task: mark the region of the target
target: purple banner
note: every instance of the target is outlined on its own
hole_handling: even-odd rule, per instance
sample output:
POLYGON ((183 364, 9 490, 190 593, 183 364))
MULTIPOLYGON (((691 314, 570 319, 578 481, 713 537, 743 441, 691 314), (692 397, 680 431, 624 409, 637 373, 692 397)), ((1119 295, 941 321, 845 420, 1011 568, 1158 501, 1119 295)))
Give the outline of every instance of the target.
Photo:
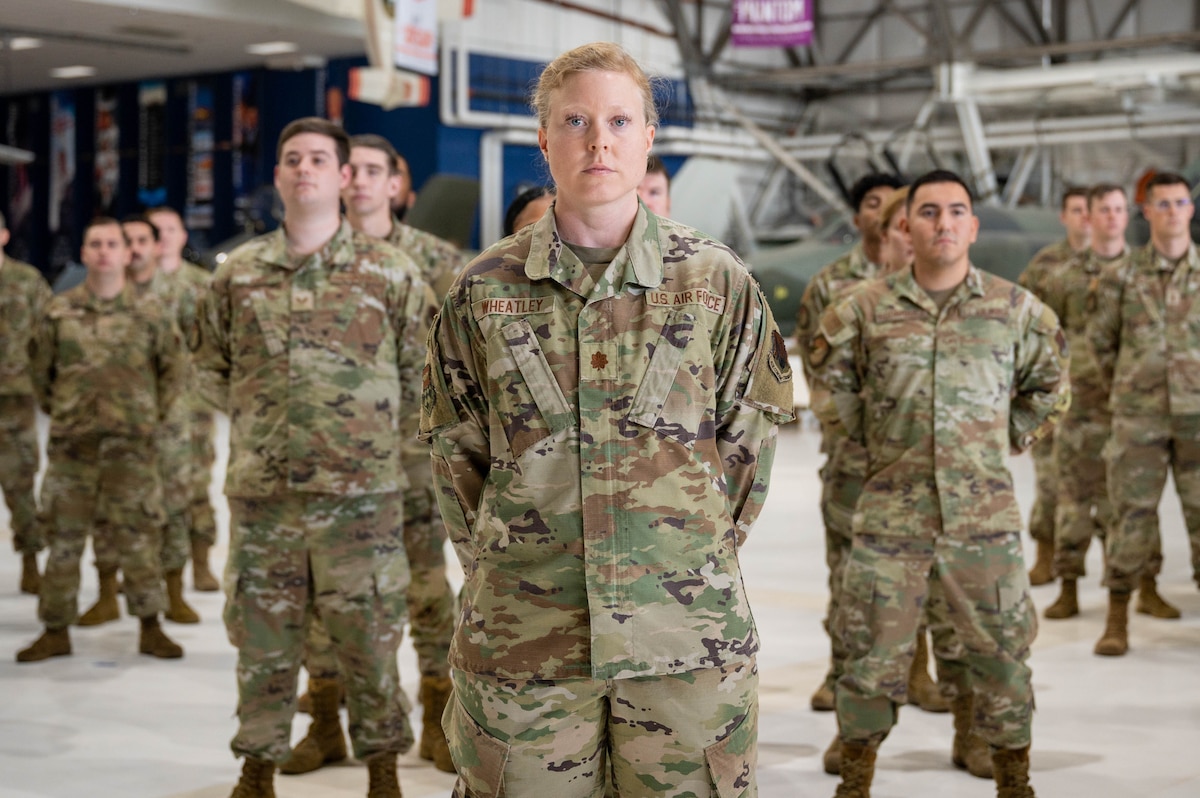
POLYGON ((806 46, 811 44, 813 35, 813 0, 733 0, 733 15, 731 31, 732 45, 747 47, 773 47, 806 46))

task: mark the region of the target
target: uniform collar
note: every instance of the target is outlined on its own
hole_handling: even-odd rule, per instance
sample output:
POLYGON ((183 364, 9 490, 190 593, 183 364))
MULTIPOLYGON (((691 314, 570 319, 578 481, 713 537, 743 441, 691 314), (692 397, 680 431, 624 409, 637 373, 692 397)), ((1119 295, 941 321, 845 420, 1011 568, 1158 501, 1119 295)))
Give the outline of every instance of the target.
MULTIPOLYGON (((913 266, 911 265, 897 273, 894 284, 895 288, 899 295, 908 299, 915 304, 929 310, 936 315, 938 311, 936 305, 926 291, 916 282, 913 266)), ((945 307, 949 307, 957 302, 955 298, 966 292, 970 296, 979 297, 985 294, 982 272, 972 264, 969 264, 968 272, 963 282, 957 287, 945 307)))
POLYGON ((294 271, 314 258, 323 263, 346 263, 353 260, 353 229, 343 216, 338 228, 330 239, 319 249, 302 259, 296 260, 289 256, 287 249, 287 241, 286 230, 282 224, 268 236, 266 244, 260 256, 262 261, 289 271, 294 271))

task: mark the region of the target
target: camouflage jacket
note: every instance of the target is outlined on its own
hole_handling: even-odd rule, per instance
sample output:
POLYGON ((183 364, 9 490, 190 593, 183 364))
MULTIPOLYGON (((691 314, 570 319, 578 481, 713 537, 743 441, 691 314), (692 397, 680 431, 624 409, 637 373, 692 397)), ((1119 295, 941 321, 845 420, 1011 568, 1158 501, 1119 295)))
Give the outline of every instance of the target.
POLYGON ((1091 313, 1087 310, 1089 290, 1092 283, 1105 268, 1119 268, 1120 264, 1128 261, 1129 253, 1127 249, 1114 260, 1102 260, 1090 248, 1067 263, 1047 280, 1044 286, 1043 300, 1056 314, 1066 335, 1071 353, 1070 374, 1072 399, 1070 413, 1074 415, 1090 414, 1107 412, 1108 402, 1107 384, 1101 379, 1097 362, 1088 340, 1087 329, 1091 313))
POLYGON ((810 389, 814 387, 811 365, 808 357, 812 339, 816 333, 822 315, 827 307, 844 297, 849 290, 867 280, 879 276, 882 267, 866 259, 861 240, 851 251, 822 268, 807 285, 801 299, 796 325, 799 353, 810 389))
POLYGON ((52 294, 50 286, 36 268, 0 253, 0 396, 34 396, 34 388, 30 371, 29 344, 36 333, 37 325, 52 294))
POLYGON ((52 298, 42 318, 32 353, 34 383, 41 408, 51 416, 52 437, 100 434, 134 437, 153 437, 170 407, 183 391, 186 375, 186 358, 177 325, 158 303, 138 303, 129 284, 122 293, 109 301, 95 297, 85 283, 52 298))
POLYGON ((692 229, 640 209, 626 244, 603 273, 594 278, 558 236, 553 213, 484 251, 453 284, 431 333, 422 408, 422 434, 432 438, 435 482, 445 524, 465 571, 463 607, 449 657, 454 668, 512 678, 624 678, 722 666, 752 656, 759 646, 736 554, 765 499, 775 444, 775 424, 790 417, 792 389, 784 344, 760 290, 732 251, 692 229))
POLYGON ((187 338, 196 366, 207 374, 206 397, 214 401, 226 396, 231 423, 231 451, 225 491, 230 496, 266 496, 292 491, 342 495, 394 492, 408 485, 399 466, 400 419, 415 412, 424 347, 420 332, 428 325, 433 303, 411 260, 389 244, 353 231, 346 221, 322 249, 299 262, 288 256, 286 236, 282 228, 239 246, 217 270, 187 338))
POLYGON ((1094 282, 1087 302, 1092 312, 1087 335, 1097 361, 1100 379, 1110 399, 1110 409, 1114 414, 1131 415, 1200 414, 1200 260, 1194 243, 1178 266, 1172 266, 1161 259, 1149 243, 1112 268, 1104 269, 1094 282))
POLYGON ((866 446, 869 466, 853 523, 855 533, 929 537, 939 533, 959 537, 1020 530, 1022 525, 1005 457, 1011 449, 1025 449, 1046 433, 1066 410, 1070 399, 1067 342, 1053 313, 1027 291, 974 267, 941 311, 916 282, 911 268, 870 283, 824 313, 811 355, 817 377, 834 395, 830 407, 853 438, 866 446))
POLYGON ((1019 285, 1027 289, 1045 302, 1048 282, 1068 263, 1076 258, 1078 254, 1070 246, 1066 238, 1044 247, 1035 254, 1021 274, 1018 280, 1019 285))
POLYGON ((433 292, 439 303, 445 295, 454 279, 466 263, 466 259, 458 249, 451 243, 431 234, 405 224, 397 220, 393 220, 392 230, 384 239, 410 256, 419 268, 423 279, 433 292))

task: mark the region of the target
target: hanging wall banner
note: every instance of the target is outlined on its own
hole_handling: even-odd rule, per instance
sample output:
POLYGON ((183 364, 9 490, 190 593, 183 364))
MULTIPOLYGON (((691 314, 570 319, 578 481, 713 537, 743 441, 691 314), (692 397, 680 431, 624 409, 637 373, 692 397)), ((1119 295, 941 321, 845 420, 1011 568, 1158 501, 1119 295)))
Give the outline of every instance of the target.
POLYGON ((95 118, 94 192, 94 214, 100 216, 114 216, 116 212, 120 174, 118 104, 116 89, 104 88, 96 91, 95 118))
MULTIPOLYGON (((12 164, 7 169, 7 186, 8 208, 7 229, 11 235, 5 251, 16 259, 32 262, 34 190, 30 166, 26 164, 12 164)), ((15 99, 9 101, 3 140, 6 144, 31 151, 35 148, 31 122, 37 102, 36 97, 23 100, 15 99)))
POLYGON ((48 258, 50 275, 56 275, 79 253, 73 236, 75 212, 74 203, 74 185, 76 173, 76 108, 73 91, 56 91, 51 94, 50 107, 50 177, 48 213, 48 227, 50 243, 48 258))
POLYGON ((748 47, 781 47, 810 45, 813 37, 813 0, 733 0, 733 15, 731 29, 732 45, 748 47))
POLYGON ((205 81, 191 81, 188 85, 188 98, 189 154, 187 176, 187 193, 184 218, 186 227, 190 229, 210 229, 213 225, 213 201, 214 191, 213 164, 214 154, 213 93, 211 84, 205 81))
POLYGON ((438 73, 437 48, 437 0, 396 0, 394 7, 394 22, 393 63, 398 68, 434 76, 438 73))
POLYGON ((233 75, 233 107, 231 140, 232 146, 233 194, 235 222, 242 226, 248 221, 248 213, 251 203, 251 194, 255 188, 258 164, 259 126, 259 111, 257 101, 257 85, 255 73, 243 72, 233 75))
POLYGON ((166 113, 167 88, 165 82, 144 82, 139 85, 139 150, 138 173, 138 202, 147 208, 166 204, 167 194, 165 179, 166 127, 165 121, 166 113))

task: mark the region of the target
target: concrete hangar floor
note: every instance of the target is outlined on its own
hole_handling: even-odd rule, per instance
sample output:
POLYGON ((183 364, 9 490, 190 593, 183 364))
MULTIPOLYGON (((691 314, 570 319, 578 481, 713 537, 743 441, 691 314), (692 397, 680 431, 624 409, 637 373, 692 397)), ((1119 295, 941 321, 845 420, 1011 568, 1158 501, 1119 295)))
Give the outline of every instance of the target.
MULTIPOLYGON (((16 665, 14 653, 37 636, 36 598, 18 594, 19 559, 7 551, 0 556, 0 794, 6 798, 169 798, 225 798, 240 769, 227 748, 235 729, 234 649, 228 644, 220 618, 222 595, 187 592, 204 621, 197 626, 166 625, 187 651, 183 661, 158 661, 136 654, 136 623, 128 618, 96 628, 71 630, 75 655, 38 664, 16 665)), ((1079 589, 1083 616, 1067 621, 1042 621, 1032 660, 1037 703, 1031 773, 1038 795, 1098 798, 1196 798, 1200 789, 1200 596, 1191 579, 1186 537, 1177 499, 1170 484, 1161 509, 1166 566, 1159 585, 1165 597, 1183 609, 1184 617, 1173 622, 1132 615, 1130 655, 1110 661, 1093 656, 1092 647, 1104 624, 1104 595, 1099 586, 1100 553, 1092 547, 1088 576, 1079 589)), ((838 781, 822 772, 821 755, 836 729, 832 713, 813 713, 807 703, 827 664, 828 644, 820 624, 826 599, 826 574, 818 499, 818 435, 810 419, 782 429, 771 496, 742 554, 745 577, 762 640, 759 787, 762 798, 829 798, 838 781)), ((956 770, 950 763, 951 717, 904 707, 899 724, 881 750, 873 793, 878 798, 925 795, 979 798, 996 795, 994 785, 956 770)), ((353 760, 303 776, 276 776, 276 792, 282 798, 338 798, 365 795, 367 778, 364 765, 353 760)), ((454 780, 413 754, 401 758, 400 779, 407 798, 448 795, 454 780)), ((1011 459, 1023 508, 1031 504, 1033 477, 1028 455, 1011 459)), ((407 640, 400 652, 401 673, 410 698, 416 694, 415 654, 407 640)), ((97 594, 90 554, 84 562, 81 603, 85 608, 97 594)), ((222 530, 215 565, 224 563, 228 517, 221 500, 222 530)), ((1033 589, 1040 609, 1055 599, 1056 585, 1033 589)), ((11 537, 6 510, 0 509, 0 546, 11 537)), ((294 739, 302 737, 308 717, 296 716, 294 739)), ((213 485, 218 496, 223 458, 213 485)))

